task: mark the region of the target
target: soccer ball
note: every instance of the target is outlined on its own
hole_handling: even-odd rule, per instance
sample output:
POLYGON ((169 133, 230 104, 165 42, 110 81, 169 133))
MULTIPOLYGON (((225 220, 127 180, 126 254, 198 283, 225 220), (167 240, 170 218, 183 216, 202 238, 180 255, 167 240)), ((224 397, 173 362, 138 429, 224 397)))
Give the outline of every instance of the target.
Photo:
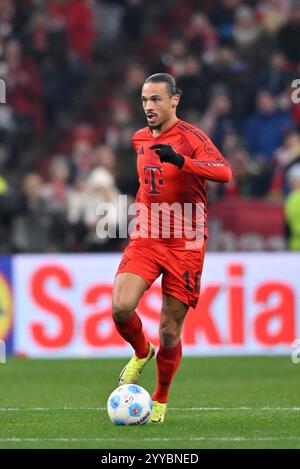
POLYGON ((116 425, 142 425, 147 423, 151 416, 152 410, 152 399, 148 392, 140 386, 133 384, 126 384, 120 386, 112 392, 107 401, 107 408, 108 414, 112 422, 116 425))

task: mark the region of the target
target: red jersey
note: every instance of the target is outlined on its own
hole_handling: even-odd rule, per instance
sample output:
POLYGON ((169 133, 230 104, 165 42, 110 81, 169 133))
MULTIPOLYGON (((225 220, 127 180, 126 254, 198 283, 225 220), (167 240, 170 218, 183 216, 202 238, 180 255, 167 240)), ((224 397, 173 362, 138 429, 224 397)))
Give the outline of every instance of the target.
POLYGON ((159 238, 168 238, 164 233, 164 228, 160 228, 163 214, 167 209, 165 205, 171 206, 175 203, 178 209, 175 215, 171 209, 171 238, 187 239, 183 230, 182 236, 174 235, 175 220, 178 215, 182 215, 183 223, 191 223, 192 229, 207 237, 207 199, 205 187, 206 179, 222 182, 228 182, 231 178, 231 170, 229 165, 207 135, 196 127, 178 119, 175 123, 155 138, 148 126, 134 133, 132 141, 137 157, 137 165, 140 187, 135 201, 144 204, 148 210, 148 223, 150 223, 149 214, 154 204, 162 204, 161 213, 155 212, 151 219, 152 226, 159 226, 159 238), (161 163, 158 155, 149 147, 158 143, 171 145, 176 152, 186 159, 181 169, 170 163, 165 162, 161 163), (196 217, 195 206, 201 207, 202 211, 201 222, 196 217), (185 209, 188 205, 193 207, 193 212, 190 220, 189 214, 185 216, 185 209))

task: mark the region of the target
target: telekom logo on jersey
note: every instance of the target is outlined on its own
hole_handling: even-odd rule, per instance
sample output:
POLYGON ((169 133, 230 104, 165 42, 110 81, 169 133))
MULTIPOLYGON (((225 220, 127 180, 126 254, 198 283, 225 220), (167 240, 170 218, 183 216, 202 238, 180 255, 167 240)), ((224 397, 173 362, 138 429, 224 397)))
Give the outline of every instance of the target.
MULTIPOLYGON (((129 234, 131 237, 150 238, 154 239, 160 237, 167 238, 183 238, 187 240, 203 240, 203 230, 205 226, 205 207, 203 203, 186 203, 182 204, 177 202, 170 204, 166 202, 158 203, 151 203, 150 207, 140 202, 129 204, 127 195, 119 195, 114 202, 102 202, 97 205, 96 214, 99 218, 96 227, 96 231, 97 235, 100 239, 113 238, 117 237, 127 239, 129 234)), ((148 166, 145 169, 146 181, 150 186, 149 194, 158 194, 158 187, 164 183, 160 178, 155 177, 155 171, 160 168, 148 166)), ((185 248, 189 248, 188 242, 185 248)), ((196 248, 192 244, 191 249, 196 248)))
POLYGON ((158 186, 164 185, 163 184, 163 177, 162 179, 163 172, 162 168, 158 166, 151 165, 147 165, 143 167, 145 178, 144 183, 150 186, 149 194, 159 194, 158 186), (158 180, 156 180, 156 175, 158 175, 158 180))

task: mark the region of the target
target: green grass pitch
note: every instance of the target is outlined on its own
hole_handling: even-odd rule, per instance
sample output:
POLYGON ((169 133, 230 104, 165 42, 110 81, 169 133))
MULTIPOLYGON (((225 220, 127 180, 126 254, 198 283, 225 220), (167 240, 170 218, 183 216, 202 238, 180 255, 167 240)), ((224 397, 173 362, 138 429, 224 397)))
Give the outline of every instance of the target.
MULTIPOLYGON (((105 407, 108 395, 117 385, 117 375, 128 359, 28 360, 9 358, 6 364, 0 364, 0 448, 150 448, 154 449, 161 448, 300 448, 300 366, 292 363, 289 356, 281 357, 224 357, 188 358, 184 357, 171 389, 169 407, 165 424, 127 427, 113 426, 107 416, 105 407)), ((153 360, 144 371, 140 384, 152 393, 155 381, 155 364, 153 360)))

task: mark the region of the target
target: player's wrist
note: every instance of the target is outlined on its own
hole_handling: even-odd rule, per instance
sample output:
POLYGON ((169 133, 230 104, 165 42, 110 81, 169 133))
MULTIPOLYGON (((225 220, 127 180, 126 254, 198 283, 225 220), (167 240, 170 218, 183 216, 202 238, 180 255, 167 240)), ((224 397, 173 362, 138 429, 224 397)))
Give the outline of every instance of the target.
POLYGON ((177 153, 177 167, 178 165, 179 169, 182 169, 183 166, 185 161, 185 158, 177 153))

